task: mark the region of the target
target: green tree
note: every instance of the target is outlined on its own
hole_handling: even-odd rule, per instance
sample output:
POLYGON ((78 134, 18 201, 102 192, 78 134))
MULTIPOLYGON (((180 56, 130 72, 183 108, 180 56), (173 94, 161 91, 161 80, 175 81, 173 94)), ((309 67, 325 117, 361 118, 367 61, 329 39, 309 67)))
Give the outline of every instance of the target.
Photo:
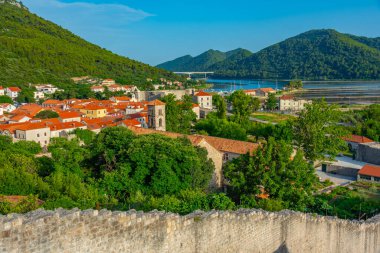
POLYGON ((167 131, 170 131, 180 133, 189 134, 191 129, 192 123, 196 121, 196 115, 192 109, 192 104, 191 97, 185 95, 182 100, 178 101, 174 94, 169 94, 160 99, 165 103, 166 119, 166 127, 167 131))
POLYGON ((207 132, 208 135, 225 138, 246 141, 247 139, 247 134, 245 129, 240 125, 234 122, 228 121, 227 119, 223 119, 208 117, 209 118, 199 121, 195 126, 195 128, 199 134, 203 132, 203 131, 207 132))
POLYGON ((338 125, 341 112, 333 105, 329 105, 323 100, 318 101, 314 101, 313 104, 306 105, 305 109, 299 113, 299 117, 294 122, 294 131, 295 143, 297 147, 303 150, 307 159, 313 162, 319 159, 326 159, 328 157, 333 158, 347 147, 342 139, 347 133, 343 128, 338 125))
POLYGON ((225 119, 226 117, 227 110, 227 106, 226 102, 224 98, 218 94, 214 94, 212 97, 213 105, 217 108, 217 112, 216 113, 217 117, 221 119, 225 119))
POLYGON ((13 104, 14 103, 12 99, 10 97, 6 96, 0 96, 0 103, 4 103, 13 104))
POLYGON ((270 93, 266 101, 266 108, 271 111, 276 109, 278 105, 276 95, 272 93, 270 93))
POLYGON ((40 112, 34 117, 37 118, 42 119, 59 118, 59 114, 57 112, 49 110, 45 110, 40 112))
POLYGON ((270 137, 268 143, 259 148, 254 156, 247 154, 240 157, 226 164, 224 171, 225 178, 230 186, 229 193, 236 201, 244 200, 245 203, 250 202, 250 198, 257 199, 250 203, 256 206, 260 198, 260 194, 264 193, 268 194, 269 199, 281 201, 282 208, 290 208, 298 210, 305 210, 308 204, 313 201, 312 193, 316 179, 313 168, 303 157, 302 151, 299 151, 293 159, 291 157, 293 150, 292 146, 282 141, 277 141, 270 137))
POLYGON ((243 90, 238 90, 231 94, 228 99, 232 103, 233 109, 233 114, 234 114, 232 118, 235 122, 240 124, 245 123, 249 121, 249 118, 253 112, 259 109, 260 103, 257 98, 255 99, 249 95, 245 94, 243 90))

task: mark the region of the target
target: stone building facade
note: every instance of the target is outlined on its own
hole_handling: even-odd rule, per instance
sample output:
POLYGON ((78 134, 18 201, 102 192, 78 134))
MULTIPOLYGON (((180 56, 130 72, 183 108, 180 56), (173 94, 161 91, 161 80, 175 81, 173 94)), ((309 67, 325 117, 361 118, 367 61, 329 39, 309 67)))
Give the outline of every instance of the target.
POLYGON ((166 131, 166 120, 165 103, 162 102, 158 100, 155 100, 148 103, 148 127, 159 131, 166 131))

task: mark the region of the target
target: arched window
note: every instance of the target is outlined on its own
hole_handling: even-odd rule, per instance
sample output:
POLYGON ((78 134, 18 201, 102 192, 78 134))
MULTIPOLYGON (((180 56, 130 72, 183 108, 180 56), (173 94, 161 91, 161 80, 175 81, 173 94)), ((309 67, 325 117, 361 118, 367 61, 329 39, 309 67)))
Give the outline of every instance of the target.
POLYGON ((160 117, 159 122, 159 127, 162 127, 163 123, 163 121, 160 117))

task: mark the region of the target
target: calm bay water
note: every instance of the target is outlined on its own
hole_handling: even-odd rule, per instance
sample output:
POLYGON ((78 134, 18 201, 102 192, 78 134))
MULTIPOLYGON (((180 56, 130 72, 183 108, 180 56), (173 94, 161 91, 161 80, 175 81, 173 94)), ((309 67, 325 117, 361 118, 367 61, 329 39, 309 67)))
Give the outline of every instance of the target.
MULTIPOLYGON (((352 104, 367 104, 380 103, 380 81, 365 82, 361 81, 355 82, 304 82, 304 90, 296 94, 297 97, 309 99, 316 99, 325 98, 327 102, 331 103, 352 104)), ((207 91, 224 92, 232 92, 241 89, 254 89, 268 87, 276 89, 282 89, 287 82, 283 81, 251 80, 230 80, 210 79, 206 82, 213 84, 213 87, 207 91)))

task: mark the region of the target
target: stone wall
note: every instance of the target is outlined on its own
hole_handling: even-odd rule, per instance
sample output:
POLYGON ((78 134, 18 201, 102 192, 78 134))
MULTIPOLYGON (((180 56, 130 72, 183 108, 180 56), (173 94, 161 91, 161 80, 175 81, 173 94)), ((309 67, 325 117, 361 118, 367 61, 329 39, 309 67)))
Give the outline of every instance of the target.
POLYGON ((380 165, 380 143, 376 142, 372 142, 374 143, 369 143, 359 144, 357 149, 356 156, 356 160, 368 163, 377 164, 375 165, 380 165))
POLYGON ((220 212, 196 213, 184 216, 160 212, 145 213, 132 211, 124 212, 64 210, 60 209, 53 212, 40 210, 24 215, 0 216, 0 252, 105 252, 109 253, 118 252, 148 253, 153 252, 198 253, 229 252, 233 253, 242 252, 287 252, 350 253, 380 253, 380 215, 364 222, 341 220, 336 218, 316 216, 287 211, 272 213, 255 210, 242 210, 235 212, 220 212))

